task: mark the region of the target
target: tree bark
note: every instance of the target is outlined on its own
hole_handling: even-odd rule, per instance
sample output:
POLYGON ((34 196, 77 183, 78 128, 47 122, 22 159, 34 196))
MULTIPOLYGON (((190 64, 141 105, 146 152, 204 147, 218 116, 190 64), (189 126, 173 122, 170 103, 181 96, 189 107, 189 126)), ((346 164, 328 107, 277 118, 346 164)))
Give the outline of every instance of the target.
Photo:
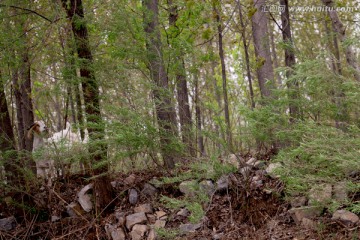
MULTIPOLYGON (((175 56, 173 57, 174 61, 176 80, 177 97, 179 109, 179 114, 181 130, 182 138, 183 142, 187 147, 187 149, 191 156, 195 156, 195 150, 193 145, 192 122, 190 107, 189 102, 188 90, 186 76, 184 58, 183 49, 174 49, 175 56)), ((179 34, 179 30, 176 24, 178 17, 178 13, 177 6, 172 4, 172 0, 168 0, 169 10, 169 26, 175 29, 174 34, 176 36, 179 34)))
POLYGON ((175 167, 175 162, 173 154, 169 148, 172 141, 177 137, 176 128, 176 116, 175 109, 172 103, 172 98, 169 92, 169 87, 168 78, 163 61, 162 50, 162 46, 159 27, 158 13, 159 15, 158 0, 143 0, 143 4, 145 8, 144 15, 144 28, 146 35, 146 42, 148 66, 150 73, 150 78, 154 81, 155 85, 152 91, 155 103, 157 119, 159 126, 161 150, 166 168, 171 169, 175 167))
POLYGON ((257 10, 252 17, 252 27, 253 37, 255 48, 255 52, 257 64, 257 74, 259 86, 262 97, 266 98, 273 97, 272 91, 274 88, 274 73, 272 64, 268 33, 268 21, 265 12, 261 10, 265 4, 265 0, 254 0, 254 5, 257 10))
POLYGON ((197 74, 195 76, 195 110, 196 120, 197 138, 198 152, 199 152, 201 157, 205 155, 205 151, 204 142, 202 131, 202 122, 201 111, 199 91, 199 86, 198 82, 199 82, 197 74))
POLYGON ((82 2, 82 0, 62 0, 62 4, 71 22, 72 30, 74 37, 78 57, 81 63, 80 68, 81 84, 84 92, 85 112, 88 123, 89 141, 90 145, 89 149, 92 156, 92 162, 101 166, 94 169, 93 173, 98 176, 95 178, 94 187, 96 199, 96 207, 98 214, 112 201, 112 188, 107 174, 108 172, 108 164, 105 162, 106 160, 107 147, 104 140, 105 133, 104 124, 102 120, 100 109, 100 96, 98 83, 95 77, 95 74, 93 66, 93 58, 90 46, 88 32, 85 20, 84 19, 84 12, 82 2))

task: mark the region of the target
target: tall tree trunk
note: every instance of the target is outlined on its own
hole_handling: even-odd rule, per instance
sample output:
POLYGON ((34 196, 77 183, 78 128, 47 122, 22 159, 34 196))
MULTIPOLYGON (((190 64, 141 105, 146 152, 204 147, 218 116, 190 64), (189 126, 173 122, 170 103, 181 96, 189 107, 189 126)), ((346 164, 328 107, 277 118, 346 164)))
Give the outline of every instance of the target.
POLYGON ((159 15, 158 0, 143 0, 143 4, 145 8, 144 15, 144 28, 146 35, 146 42, 148 66, 151 78, 154 82, 156 86, 154 87, 153 92, 155 103, 157 118, 159 126, 161 150, 163 155, 165 166, 169 169, 175 168, 175 162, 173 154, 169 148, 170 144, 176 137, 176 116, 175 109, 172 103, 172 98, 169 89, 168 78, 163 61, 162 50, 162 46, 159 27, 158 13, 159 15))
MULTIPOLYGON (((269 34, 271 46, 271 51, 273 63, 274 69, 277 69, 279 67, 278 58, 276 50, 275 39, 273 30, 273 26, 271 24, 271 20, 269 20, 270 30, 269 29, 269 34)), ((277 85, 280 87, 282 84, 282 82, 281 77, 279 73, 275 73, 277 81, 277 85)))
MULTIPOLYGON (((347 44, 345 48, 345 54, 347 63, 351 66, 354 72, 354 76, 357 81, 360 82, 360 68, 357 62, 356 56, 351 46, 347 44)), ((329 11, 329 15, 332 21, 335 32, 337 32, 341 42, 344 43, 346 39, 346 29, 339 17, 336 10, 332 11, 329 11)), ((326 6, 330 7, 334 7, 334 1, 332 0, 322 0, 323 4, 326 6)))
MULTIPOLYGON (((294 46, 292 38, 290 22, 289 8, 288 4, 288 0, 280 0, 280 5, 285 7, 284 11, 281 12, 282 30, 283 40, 285 44, 285 66, 289 68, 286 72, 286 77, 289 78, 292 74, 294 65, 296 64, 294 49, 294 46)), ((290 121, 292 122, 299 118, 299 109, 296 102, 299 98, 298 89, 299 87, 297 82, 293 83, 287 80, 287 85, 290 103, 289 102, 290 121)))
POLYGON ((195 86, 195 113, 196 117, 197 141, 198 151, 200 154, 200 156, 204 156, 205 155, 205 151, 204 142, 202 131, 202 122, 201 111, 199 91, 199 85, 198 74, 195 74, 195 80, 194 78, 195 86))
POLYGON ((223 47, 223 30, 221 18, 221 6, 219 1, 215 0, 214 2, 213 0, 213 9, 215 13, 216 22, 217 22, 218 37, 218 41, 219 55, 221 64, 222 82, 223 93, 224 103, 224 113, 226 125, 226 131, 227 143, 230 151, 232 151, 232 136, 230 119, 229 108, 228 97, 227 86, 227 82, 226 69, 224 52, 223 47))
POLYGON ((71 21, 72 31, 74 35, 76 48, 79 59, 81 63, 80 70, 81 82, 84 93, 85 112, 88 123, 89 141, 91 145, 89 149, 92 154, 93 162, 101 166, 94 169, 94 174, 99 176, 95 177, 94 187, 96 199, 96 208, 99 214, 112 201, 112 188, 107 174, 108 170, 108 164, 104 163, 106 160, 107 147, 105 143, 105 127, 101 117, 100 106, 100 96, 98 83, 95 77, 95 74, 93 66, 93 59, 89 41, 88 31, 84 17, 84 11, 82 3, 82 0, 62 0, 62 4, 66 12, 68 17, 71 21))
MULTIPOLYGON (((185 67, 183 49, 174 49, 175 55, 173 58, 174 60, 176 80, 177 97, 179 109, 179 114, 181 130, 183 143, 186 145, 191 157, 196 155, 195 151, 193 144, 192 121, 189 102, 188 89, 187 84, 185 67)), ((169 10, 169 24, 174 30, 174 38, 179 35, 179 30, 176 24, 178 17, 178 13, 177 6, 172 4, 172 0, 168 0, 169 10)), ((182 48, 176 45, 175 45, 176 48, 182 48)))
POLYGON ((250 65, 250 60, 249 56, 247 39, 246 32, 246 26, 245 26, 243 17, 241 4, 238 0, 239 11, 239 15, 241 28, 241 33, 242 41, 244 49, 245 54, 246 70, 246 74, 249 84, 250 100, 251 104, 251 108, 254 109, 255 108, 254 93, 252 83, 252 79, 250 65))
POLYGON ((268 33, 268 22, 266 12, 262 11, 263 7, 265 4, 265 0, 254 0, 254 5, 257 10, 252 17, 252 27, 253 37, 255 48, 255 52, 257 63, 257 68, 256 68, 259 86, 262 97, 266 98, 273 97, 272 91, 274 88, 274 74, 271 57, 268 33))

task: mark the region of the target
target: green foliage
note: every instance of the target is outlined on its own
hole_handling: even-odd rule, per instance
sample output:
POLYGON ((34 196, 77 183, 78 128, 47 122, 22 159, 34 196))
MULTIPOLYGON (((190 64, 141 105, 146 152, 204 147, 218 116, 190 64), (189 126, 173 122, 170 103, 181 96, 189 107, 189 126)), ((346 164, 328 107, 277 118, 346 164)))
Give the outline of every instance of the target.
POLYGON ((173 239, 177 236, 179 235, 179 231, 178 229, 158 228, 156 230, 155 228, 158 238, 159 236, 159 239, 169 240, 173 239))

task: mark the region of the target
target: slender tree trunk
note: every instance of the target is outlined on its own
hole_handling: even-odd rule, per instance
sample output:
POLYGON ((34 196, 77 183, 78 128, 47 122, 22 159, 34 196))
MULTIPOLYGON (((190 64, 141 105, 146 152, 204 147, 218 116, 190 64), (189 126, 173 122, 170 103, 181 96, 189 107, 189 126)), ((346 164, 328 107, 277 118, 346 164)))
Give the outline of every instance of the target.
MULTIPOLYGON (((360 82, 360 68, 357 62, 356 56, 351 46, 347 44, 345 48, 345 54, 347 63, 351 66, 354 72, 354 76, 357 81, 360 82)), ((332 11, 329 11, 329 15, 332 21, 335 32, 337 32, 341 42, 344 43, 346 40, 346 29, 342 22, 341 21, 336 10, 332 11)), ((322 0, 323 4, 326 6, 330 7, 334 7, 334 1, 332 0, 322 0)))
POLYGON ((144 17, 144 28, 146 35, 146 43, 148 62, 151 78, 156 85, 153 90, 153 95, 155 100, 155 104, 158 123, 159 125, 161 149, 163 155, 165 166, 169 169, 175 168, 175 162, 173 154, 169 148, 172 141, 177 137, 176 128, 176 116, 175 109, 172 103, 172 98, 169 92, 169 87, 168 78, 163 61, 162 50, 162 45, 160 35, 158 15, 159 13, 157 0, 143 0, 143 4, 145 8, 144 17))
POLYGON ((200 156, 204 156, 205 155, 205 151, 204 142, 202 131, 202 122, 201 111, 199 91, 199 85, 198 74, 196 74, 195 77, 194 81, 195 83, 195 111, 196 119, 197 139, 198 151, 200 154, 200 156))
MULTIPOLYGON (((272 57, 274 68, 275 69, 277 69, 279 67, 278 58, 276 50, 276 48, 274 36, 273 28, 269 19, 269 24, 271 29, 269 30, 269 34, 271 46, 271 51, 272 57)), ((278 86, 280 87, 282 85, 282 81, 279 73, 275 73, 277 81, 278 86)), ((283 12, 282 13, 283 15, 283 12)))
POLYGON ((266 98, 273 97, 272 91, 274 88, 274 75, 272 63, 269 43, 268 30, 268 21, 265 13, 262 9, 265 4, 265 0, 254 0, 254 5, 257 10, 252 17, 252 27, 253 37, 255 48, 255 52, 257 63, 257 73, 259 86, 262 97, 266 98))
POLYGON ((226 129, 227 143, 230 150, 231 152, 232 150, 232 138, 231 127, 229 109, 228 95, 227 88, 227 78, 226 73, 225 56, 223 48, 223 33, 220 10, 221 7, 220 2, 214 0, 213 5, 213 9, 215 13, 216 22, 217 22, 218 37, 218 41, 219 55, 221 64, 222 82, 223 93, 224 103, 224 113, 226 125, 226 129), (220 5, 218 9, 217 5, 220 5))
MULTIPOLYGON (((294 51, 294 46, 292 38, 290 22, 290 17, 289 13, 288 0, 280 0, 280 5, 285 7, 284 12, 283 10, 281 14, 282 26, 282 30, 283 40, 285 44, 285 66, 289 68, 286 72, 286 77, 289 78, 292 74, 293 68, 296 63, 294 51)), ((297 82, 293 83, 287 80, 287 84, 290 103, 289 102, 290 121, 292 122, 299 118, 299 109, 296 102, 299 98, 298 88, 299 87, 297 82)))
POLYGON ((241 4, 242 3, 238 2, 239 10, 239 14, 241 29, 241 33, 242 41, 244 49, 245 54, 246 70, 246 74, 249 84, 250 99, 251 103, 251 108, 253 109, 255 108, 254 93, 252 83, 252 79, 250 65, 250 60, 249 56, 246 32, 246 27, 244 23, 241 4))
POLYGON ((105 132, 105 127, 101 117, 100 106, 100 96, 98 83, 95 77, 95 73, 93 67, 93 60, 86 23, 84 19, 84 12, 82 2, 82 0, 69 0, 69 4, 67 0, 62 0, 63 6, 67 13, 68 18, 71 20, 72 31, 74 35, 76 48, 79 59, 81 63, 80 70, 81 82, 84 93, 85 111, 88 123, 89 140, 91 145, 89 149, 92 154, 93 163, 99 164, 101 166, 94 169, 94 174, 99 176, 95 180, 94 187, 96 199, 96 208, 99 214, 112 201, 112 188, 107 174, 108 170, 108 164, 103 162, 106 160, 107 147, 104 140, 105 132))
MULTIPOLYGON (((189 102, 188 91, 186 76, 183 50, 181 49, 174 49, 175 54, 174 59, 176 81, 177 97, 179 109, 179 114, 181 130, 183 143, 187 146, 190 156, 195 156, 196 152, 195 154, 192 138, 193 140, 192 127, 192 121, 189 102)), ((172 28, 174 28, 174 35, 176 36, 180 33, 176 23, 178 17, 178 13, 177 6, 172 4, 172 0, 169 0, 168 3, 170 11, 169 12, 169 23, 172 28)), ((181 48, 180 46, 176 48, 181 48)))

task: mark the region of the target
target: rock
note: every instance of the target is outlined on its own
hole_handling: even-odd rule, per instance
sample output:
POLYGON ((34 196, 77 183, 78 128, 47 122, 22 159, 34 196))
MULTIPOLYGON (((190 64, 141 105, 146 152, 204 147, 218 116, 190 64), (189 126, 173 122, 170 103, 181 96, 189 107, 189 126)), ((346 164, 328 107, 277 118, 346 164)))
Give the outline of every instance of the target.
POLYGON ((332 193, 332 185, 330 184, 319 184, 318 186, 314 186, 309 192, 309 205, 314 205, 318 204, 325 205, 331 201, 332 193))
POLYGON ((126 240, 126 236, 124 230, 122 228, 118 228, 115 226, 110 224, 106 224, 105 227, 105 231, 108 237, 108 239, 117 240, 126 240))
POLYGON ((148 240, 156 240, 157 235, 156 237, 156 231, 154 229, 150 229, 147 239, 148 240))
POLYGON ((183 181, 179 186, 180 191, 186 196, 190 197, 194 197, 198 187, 198 183, 194 180, 190 180, 186 181, 183 181))
POLYGON ((129 192, 129 200, 130 204, 135 205, 138 201, 138 193, 136 189, 130 189, 129 192))
POLYGON ((273 172, 277 171, 275 170, 280 168, 282 167, 281 163, 270 163, 266 169, 267 170, 265 170, 268 175, 273 178, 277 178, 280 176, 278 175, 277 175, 273 172))
POLYGON ((338 210, 334 212, 332 218, 334 220, 338 220, 342 222, 344 224, 350 226, 348 225, 353 225, 359 222, 359 217, 355 214, 349 211, 345 210, 338 210))
POLYGON ((67 207, 66 207, 68 215, 71 217, 76 217, 81 216, 85 213, 81 206, 77 203, 75 202, 70 203, 67 207))
POLYGON ((134 240, 141 240, 143 236, 145 236, 146 233, 148 229, 148 226, 146 225, 141 225, 137 224, 135 225, 134 225, 132 230, 130 234, 131 235, 131 239, 134 240))
POLYGON ((152 208, 151 204, 147 203, 148 204, 142 204, 137 207, 134 208, 134 212, 136 213, 141 212, 147 213, 151 213, 153 212, 153 208, 152 208))
POLYGON ((119 184, 117 181, 114 181, 110 182, 113 188, 117 188, 119 184))
POLYGON ((336 183, 333 188, 334 199, 337 201, 342 202, 346 202, 348 199, 348 193, 347 186, 346 182, 338 182, 340 183, 336 183))
POLYGON ((250 166, 246 166, 242 168, 241 168, 239 172, 241 173, 243 177, 247 179, 250 175, 252 170, 250 166))
POLYGON ((233 166, 238 169, 240 164, 239 165, 239 161, 236 155, 235 154, 232 154, 228 155, 228 156, 224 158, 224 163, 229 164, 233 166))
POLYGON ((59 216, 51 216, 51 222, 55 222, 61 219, 59 216))
POLYGON ((217 181, 216 184, 216 190, 219 191, 224 191, 228 189, 229 185, 229 177, 226 175, 221 176, 217 181))
POLYGON ((202 225, 201 223, 196 224, 192 224, 188 223, 190 224, 181 224, 179 228, 181 233, 185 233, 185 234, 187 233, 194 232, 199 229, 202 225))
POLYGON ((6 218, 0 219, 0 230, 3 231, 10 231, 14 229, 15 229, 16 225, 17 225, 16 220, 14 216, 11 216, 6 218))
POLYGON ((126 219, 126 226, 128 230, 132 230, 130 229, 136 224, 141 224, 146 222, 147 220, 147 218, 144 212, 139 212, 141 213, 135 213, 127 216, 126 219))
POLYGON ((124 184, 128 185, 132 185, 134 184, 136 179, 136 175, 134 174, 132 174, 130 175, 124 179, 124 184))
POLYGON ((217 233, 219 234, 214 234, 212 238, 214 240, 221 240, 223 238, 224 234, 225 233, 217 233))
POLYGON ((317 228, 317 224, 316 222, 312 220, 307 218, 303 218, 301 221, 301 225, 307 229, 312 230, 318 229, 317 228))
POLYGON ((199 185, 201 190, 205 192, 208 196, 210 196, 215 192, 215 188, 214 183, 210 180, 204 180, 202 181, 201 181, 199 185))
POLYGON ((254 166, 257 160, 255 160, 257 159, 253 157, 249 159, 246 163, 246 164, 250 166, 254 166))
POLYGON ((78 201, 83 209, 85 210, 83 211, 90 212, 92 210, 93 206, 92 202, 91 201, 91 196, 88 194, 86 194, 87 191, 93 188, 93 184, 88 184, 77 193, 78 201))
POLYGON ((125 219, 126 221, 125 217, 125 213, 123 212, 117 212, 119 211, 115 212, 115 218, 116 216, 118 226, 124 226, 125 224, 125 219))
POLYGON ((154 224, 156 220, 157 219, 155 215, 151 214, 146 214, 148 221, 150 224, 154 224))
POLYGON ((166 221, 164 220, 156 220, 155 224, 154 225, 155 228, 164 228, 166 224, 166 221))
POLYGON ((323 208, 321 207, 317 207, 311 206, 313 207, 305 207, 293 208, 288 211, 292 217, 294 221, 298 224, 300 224, 303 218, 307 218, 310 219, 321 215, 323 208))
POLYGON ((163 211, 159 210, 161 211, 156 211, 155 214, 157 218, 158 219, 162 219, 162 218, 166 217, 167 213, 163 211))
POLYGON ((265 167, 266 165, 264 161, 256 161, 253 166, 257 169, 261 169, 265 167))
POLYGON ((290 205, 291 203, 292 208, 296 208, 301 207, 306 205, 307 199, 305 196, 300 196, 298 197, 293 197, 290 201, 290 205))
POLYGON ((190 215, 190 213, 186 208, 182 208, 181 210, 177 212, 178 217, 179 216, 186 217, 190 215))
POLYGON ((149 197, 153 197, 157 194, 158 190, 155 187, 148 183, 145 183, 143 188, 142 190, 142 194, 143 194, 149 197))

